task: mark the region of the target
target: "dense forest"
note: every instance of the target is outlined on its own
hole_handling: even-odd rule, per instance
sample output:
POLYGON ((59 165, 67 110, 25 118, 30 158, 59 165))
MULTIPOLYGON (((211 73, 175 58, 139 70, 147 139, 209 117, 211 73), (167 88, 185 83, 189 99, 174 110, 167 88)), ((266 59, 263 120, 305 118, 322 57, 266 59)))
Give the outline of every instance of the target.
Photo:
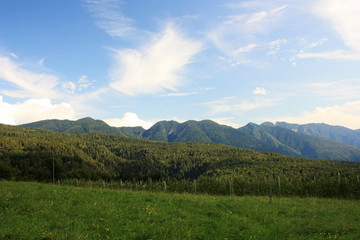
POLYGON ((226 185, 230 178, 234 183, 235 188, 242 188, 244 192, 245 186, 249 190, 248 194, 267 194, 271 172, 273 182, 278 182, 279 188, 281 183, 282 192, 295 195, 299 193, 309 193, 309 189, 321 191, 323 196, 344 195, 353 197, 360 196, 359 189, 360 163, 356 162, 330 161, 305 159, 285 156, 278 153, 262 152, 214 143, 173 143, 145 140, 103 133, 88 133, 84 134, 62 133, 16 126, 0 125, 0 178, 20 180, 52 181, 54 165, 55 178, 60 180, 71 179, 86 179, 91 180, 102 179, 106 181, 160 181, 167 179, 186 181, 210 182, 208 193, 212 191, 212 185, 226 185))

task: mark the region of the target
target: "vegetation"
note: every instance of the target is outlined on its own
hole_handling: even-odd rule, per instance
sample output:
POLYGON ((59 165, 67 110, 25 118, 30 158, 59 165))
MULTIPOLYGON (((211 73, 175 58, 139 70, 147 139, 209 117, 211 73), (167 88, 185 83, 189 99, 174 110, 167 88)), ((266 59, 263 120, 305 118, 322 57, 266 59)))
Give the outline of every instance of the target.
MULTIPOLYGON (((251 123, 241 128, 237 129, 228 126, 220 125, 210 120, 198 121, 188 121, 183 123, 179 123, 174 121, 162 121, 157 123, 148 130, 138 127, 117 128, 108 126, 104 121, 86 118, 75 121, 63 120, 47 120, 23 125, 34 128, 39 128, 66 133, 109 133, 117 135, 152 140, 168 142, 208 142, 219 143, 244 148, 253 149, 259 151, 265 151, 276 152, 290 156, 317 159, 335 160, 356 161, 360 161, 360 148, 352 146, 328 138, 318 137, 322 134, 312 136, 308 134, 303 134, 287 129, 286 125, 277 125, 266 123, 259 125, 251 123)), ((344 140, 344 134, 354 143, 360 140, 360 135, 355 131, 348 129, 344 131, 342 139, 347 143, 350 143, 344 140)), ((339 130, 334 127, 329 134, 323 134, 323 136, 328 137, 334 135, 338 135, 339 130)))
POLYGON ((46 184, 0 181, 0 239, 104 239, 295 239, 360 239, 360 227, 359 223, 360 210, 358 201, 350 200, 321 199, 313 198, 275 198, 270 205, 268 198, 262 197, 232 197, 199 195, 154 193, 57 186, 46 184))
POLYGON ((294 158, 275 153, 259 152, 252 150, 211 143, 170 143, 142 140, 115 135, 95 133, 82 134, 57 133, 52 131, 1 125, 0 130, 0 146, 4 147, 0 152, 0 178, 19 180, 34 180, 44 182, 52 181, 54 165, 55 177, 62 182, 67 179, 104 180, 108 182, 134 182, 139 181, 154 189, 165 180, 170 187, 168 191, 179 192, 193 192, 194 186, 193 180, 197 180, 198 192, 204 193, 228 195, 231 182, 234 195, 269 195, 270 178, 272 169, 273 194, 281 196, 312 196, 325 197, 360 198, 360 163, 352 162, 325 161, 294 158))

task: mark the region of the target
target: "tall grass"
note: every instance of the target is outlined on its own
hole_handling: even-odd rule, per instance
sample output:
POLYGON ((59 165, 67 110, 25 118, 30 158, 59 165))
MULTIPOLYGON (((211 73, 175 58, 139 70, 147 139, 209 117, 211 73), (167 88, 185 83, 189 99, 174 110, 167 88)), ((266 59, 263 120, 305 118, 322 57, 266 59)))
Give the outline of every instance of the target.
POLYGON ((267 197, 234 197, 168 193, 104 189, 98 188, 82 188, 66 186, 56 186, 48 184, 0 181, 0 239, 332 239, 360 239, 360 209, 359 201, 351 200, 307 198, 274 198, 271 205, 267 197))

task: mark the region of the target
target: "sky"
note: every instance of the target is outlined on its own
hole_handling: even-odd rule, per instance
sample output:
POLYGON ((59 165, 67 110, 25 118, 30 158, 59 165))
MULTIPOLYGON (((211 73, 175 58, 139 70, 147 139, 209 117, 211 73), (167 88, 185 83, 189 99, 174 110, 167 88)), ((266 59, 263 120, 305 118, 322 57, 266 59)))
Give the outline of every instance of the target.
POLYGON ((254 0, 250 1, 194 0, 173 1, 157 0, 0 0, 0 123, 15 125, 47 119, 67 119, 74 120, 86 117, 103 120, 112 126, 141 126, 147 129, 160 120, 174 120, 179 122, 208 119, 237 128, 251 122, 255 123, 285 121, 291 123, 325 123, 360 130, 360 0, 254 0))

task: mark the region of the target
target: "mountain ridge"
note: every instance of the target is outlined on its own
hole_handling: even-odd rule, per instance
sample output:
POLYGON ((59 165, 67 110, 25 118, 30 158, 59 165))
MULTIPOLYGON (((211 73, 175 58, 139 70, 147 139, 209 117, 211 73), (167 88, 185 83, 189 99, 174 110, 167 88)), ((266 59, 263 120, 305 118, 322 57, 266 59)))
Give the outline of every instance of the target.
MULTIPOLYGON (((360 148, 341 142, 338 137, 334 137, 335 134, 329 134, 331 128, 339 132, 342 129, 346 129, 344 135, 350 130, 352 137, 356 136, 357 132, 346 128, 335 126, 326 125, 327 131, 323 130, 312 130, 304 131, 300 129, 310 129, 309 127, 305 128, 298 124, 274 123, 266 122, 262 124, 249 123, 241 128, 236 129, 230 126, 222 125, 210 120, 205 120, 199 121, 191 120, 181 123, 174 121, 160 121, 156 123, 150 128, 146 130, 141 127, 112 127, 103 121, 90 118, 85 118, 74 121, 68 120, 45 120, 32 123, 24 124, 22 126, 34 128, 41 128, 54 131, 68 133, 89 133, 98 132, 143 139, 167 142, 212 142, 260 151, 275 152, 290 156, 319 159, 333 160, 360 161, 360 148), (323 132, 328 133, 327 138, 320 136, 323 132), (330 139, 331 136, 336 139, 330 139)), ((311 129, 324 129, 324 127, 314 124, 311 129)), ((356 138, 351 141, 356 144, 356 138)))

